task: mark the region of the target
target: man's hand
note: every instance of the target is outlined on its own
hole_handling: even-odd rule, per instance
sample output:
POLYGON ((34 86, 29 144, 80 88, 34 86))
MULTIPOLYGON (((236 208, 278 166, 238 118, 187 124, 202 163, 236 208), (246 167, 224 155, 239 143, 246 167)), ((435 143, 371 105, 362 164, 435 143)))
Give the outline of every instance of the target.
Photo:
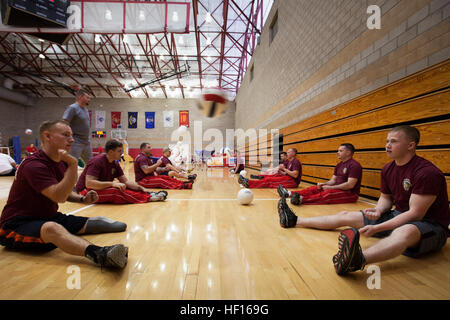
POLYGON ((126 187, 125 183, 115 182, 113 182, 112 187, 117 188, 122 191, 123 191, 127 188, 126 187))
POLYGON ((91 190, 82 198, 82 202, 85 204, 91 204, 97 202, 99 198, 97 192, 93 190, 91 190))
POLYGON ((363 212, 367 219, 372 220, 377 220, 381 217, 382 213, 381 211, 376 208, 367 208, 369 209, 364 209, 363 212))
POLYGON ((322 183, 318 182, 317 185, 317 187, 319 190, 322 189, 322 188, 325 184, 326 183, 322 183))
POLYGON ((145 192, 145 188, 139 185, 137 190, 140 191, 145 192))
POLYGON ((323 184, 321 187, 322 190, 329 190, 333 189, 333 186, 331 186, 323 184))
POLYGON ((60 161, 62 161, 68 164, 69 166, 78 164, 78 160, 70 154, 70 153, 63 149, 59 149, 58 152, 60 161))
POLYGON ((359 229, 360 234, 366 237, 370 237, 374 234, 378 232, 377 230, 377 226, 375 225, 368 225, 364 227, 359 229))

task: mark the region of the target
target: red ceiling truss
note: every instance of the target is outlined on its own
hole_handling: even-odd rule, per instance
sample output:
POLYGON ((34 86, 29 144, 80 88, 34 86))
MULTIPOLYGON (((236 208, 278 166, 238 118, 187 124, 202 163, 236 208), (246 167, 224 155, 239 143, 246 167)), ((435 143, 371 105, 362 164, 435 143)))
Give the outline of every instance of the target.
POLYGON ((123 98, 192 98, 204 88, 209 86, 220 87, 228 91, 232 98, 237 93, 263 27, 263 0, 191 0, 190 5, 189 28, 187 33, 126 33, 107 33, 97 34, 76 32, 65 45, 54 44, 23 33, 0 32, 0 76, 14 83, 14 89, 39 97, 64 97, 73 95, 73 89, 77 87, 85 87, 94 97, 123 98), (178 71, 185 65, 189 66, 189 73, 178 73, 168 79, 158 80, 162 76, 178 71))

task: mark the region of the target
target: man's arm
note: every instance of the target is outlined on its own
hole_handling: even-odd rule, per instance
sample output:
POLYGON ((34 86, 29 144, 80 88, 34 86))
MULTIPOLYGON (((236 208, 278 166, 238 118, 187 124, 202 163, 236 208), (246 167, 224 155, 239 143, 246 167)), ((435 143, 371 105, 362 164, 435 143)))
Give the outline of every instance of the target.
POLYGON ((406 211, 392 219, 383 223, 376 225, 376 232, 379 232, 387 230, 392 230, 405 224, 412 221, 418 221, 422 220, 429 208, 433 203, 437 197, 436 195, 427 195, 411 194, 409 204, 410 210, 406 211))
POLYGON ((331 179, 328 181, 324 183, 317 183, 317 185, 319 188, 326 185, 334 185, 336 182, 337 177, 334 174, 331 179))
POLYGON ((153 173, 159 165, 163 164, 161 163, 163 162, 159 159, 156 163, 150 166, 146 165, 140 167, 142 170, 146 175, 153 173))
POLYGON ((356 184, 358 180, 357 178, 350 178, 349 176, 348 181, 338 185, 332 185, 328 183, 331 181, 331 180, 321 187, 325 190, 335 189, 344 190, 349 190, 353 189, 356 184))
POLYGON ((73 188, 77 181, 78 175, 78 165, 77 167, 78 162, 77 159, 70 155, 67 151, 63 150, 59 150, 60 160, 64 161, 68 166, 63 178, 59 183, 50 186, 46 188, 41 191, 42 194, 51 200, 56 203, 64 203, 72 192, 73 188))
POLYGON ((293 178, 297 178, 299 174, 299 171, 297 170, 292 170, 292 171, 285 168, 283 168, 283 170, 281 171, 283 171, 287 174, 293 178))
POLYGON ((96 190, 103 190, 108 188, 113 187, 123 190, 125 189, 125 185, 122 184, 114 181, 99 181, 97 177, 89 175, 86 175, 86 180, 85 185, 86 183, 86 188, 96 190))
POLYGON ((134 182, 130 181, 123 175, 118 178, 120 182, 126 186, 126 188, 137 191, 145 191, 145 189, 141 186, 134 182))

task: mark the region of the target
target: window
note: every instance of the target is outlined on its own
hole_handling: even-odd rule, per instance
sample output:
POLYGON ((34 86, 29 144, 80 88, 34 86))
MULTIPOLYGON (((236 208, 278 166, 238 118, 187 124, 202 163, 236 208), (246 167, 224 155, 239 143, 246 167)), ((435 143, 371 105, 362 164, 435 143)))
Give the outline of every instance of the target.
POLYGON ((269 44, 272 43, 273 40, 278 30, 278 10, 275 14, 269 27, 270 29, 270 39, 269 44))

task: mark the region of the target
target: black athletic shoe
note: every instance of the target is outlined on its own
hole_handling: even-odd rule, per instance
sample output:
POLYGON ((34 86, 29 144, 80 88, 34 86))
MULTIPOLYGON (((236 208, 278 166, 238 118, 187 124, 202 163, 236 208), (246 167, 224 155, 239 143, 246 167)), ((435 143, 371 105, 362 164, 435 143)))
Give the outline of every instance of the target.
POLYGON ((260 180, 264 178, 264 176, 258 175, 253 175, 253 174, 249 176, 253 179, 260 180))
POLYGON ((189 175, 188 178, 190 180, 195 180, 197 176, 197 174, 192 174, 194 175, 189 175))
POLYGON ((249 186, 248 179, 244 177, 241 175, 239 175, 238 182, 246 188, 250 187, 249 186))
POLYGON ((349 228, 342 231, 339 236, 338 241, 338 253, 333 256, 333 262, 335 270, 338 275, 343 275, 349 272, 357 271, 363 269, 365 265, 365 259, 359 244, 359 231, 354 228, 349 228))
POLYGON ((128 247, 126 247, 122 244, 115 244, 117 245, 101 247, 100 249, 96 251, 96 255, 94 258, 94 260, 99 266, 104 267, 120 268, 124 268, 127 263, 128 255, 128 247))
POLYGON ((280 184, 279 184, 277 188, 278 193, 280 197, 287 197, 285 198, 289 197, 289 193, 287 189, 285 188, 280 184))
POLYGON ((281 197, 281 198, 278 203, 278 212, 280 220, 280 225, 284 228, 291 228, 296 226, 298 217, 297 217, 287 204, 286 201, 285 197, 281 197))
POLYGON ((296 205, 300 205, 302 202, 303 198, 300 194, 293 192, 292 191, 290 200, 291 204, 296 205))

